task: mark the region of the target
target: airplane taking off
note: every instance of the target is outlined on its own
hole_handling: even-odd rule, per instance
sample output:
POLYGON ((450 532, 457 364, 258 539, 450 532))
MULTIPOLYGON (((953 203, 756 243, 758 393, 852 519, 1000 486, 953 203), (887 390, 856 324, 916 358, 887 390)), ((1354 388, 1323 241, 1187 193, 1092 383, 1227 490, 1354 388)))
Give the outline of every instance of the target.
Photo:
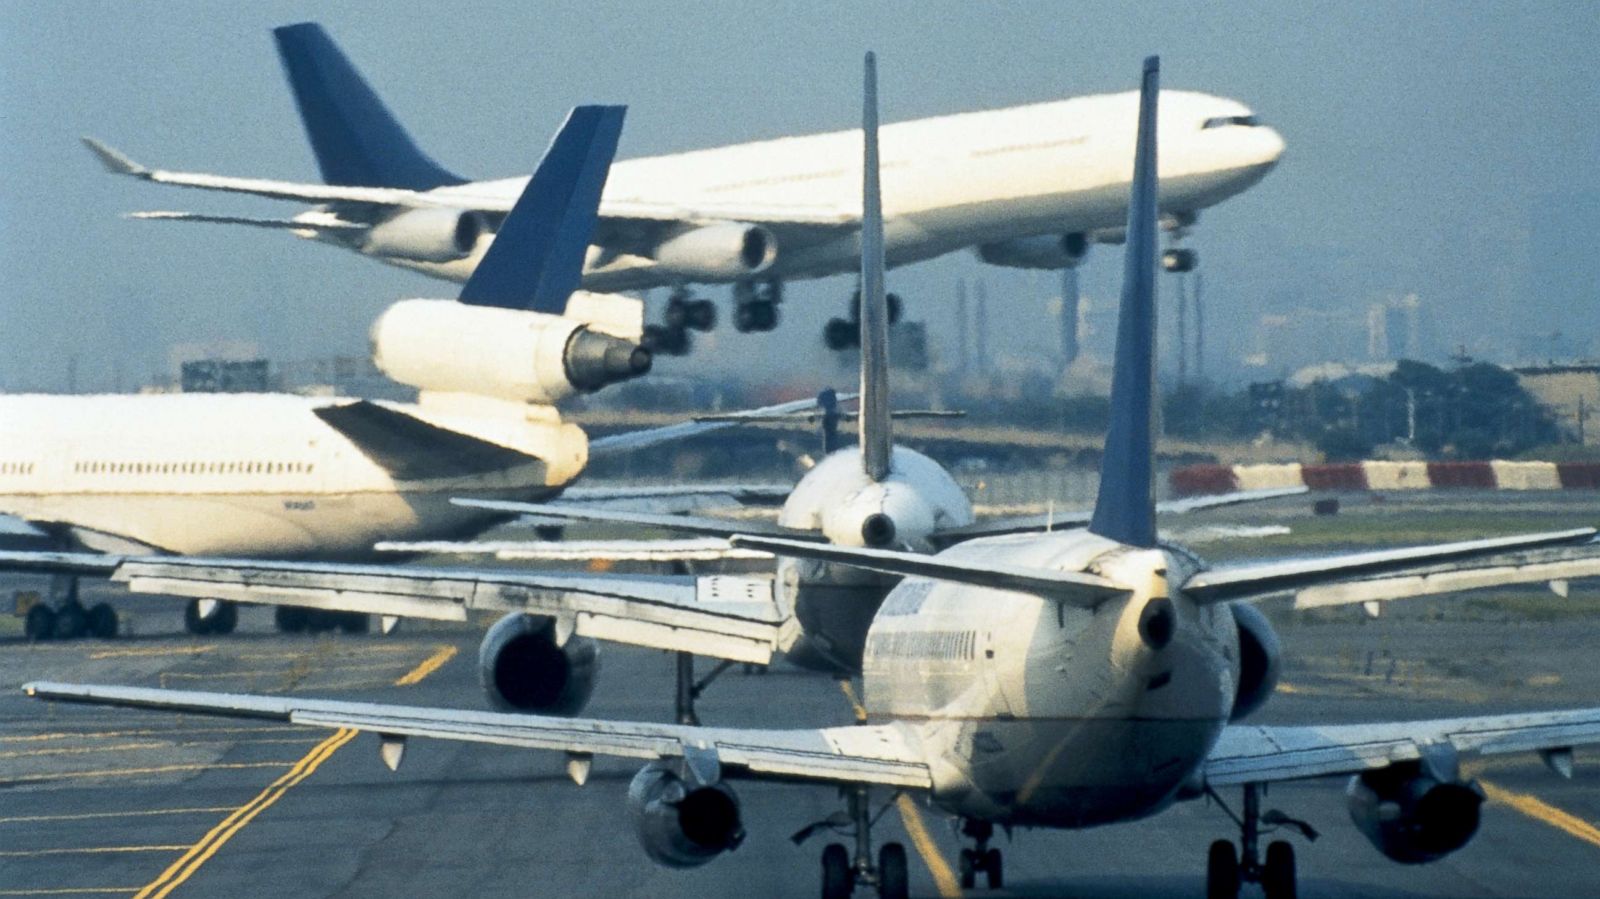
MULTIPOLYGON (((623 107, 586 106, 573 109, 502 228, 502 238, 453 300, 407 299, 391 305, 371 331, 376 361, 389 377, 422 390, 416 404, 262 394, 0 397, 0 518, 11 517, 10 536, 116 554, 240 554, 281 557, 365 555, 377 539, 402 535, 444 537, 484 528, 509 517, 448 502, 463 493, 485 498, 553 498, 578 477, 590 456, 632 450, 727 424, 678 426, 592 441, 577 426, 562 421, 554 402, 641 375, 651 367, 650 353, 639 346, 643 306, 632 298, 578 291, 581 266, 623 120, 623 107)), ((59 610, 40 603, 29 612, 25 630, 30 638, 115 635, 118 621, 108 604, 84 610, 72 584, 59 610)), ((185 618, 193 633, 227 633, 237 617, 231 605, 196 601, 185 618)), ((302 613, 282 610, 278 621, 289 629, 306 626, 302 613)), ((793 410, 811 405, 808 400, 777 407, 793 410)), ((98 571, 99 562, 65 572, 98 571)), ((27 567, 24 557, 5 567, 27 567)))
MULTIPOLYGON (((858 254, 859 131, 842 131, 755 142, 620 162, 613 168, 585 269, 584 286, 601 291, 672 288, 663 324, 651 326, 650 339, 658 352, 687 352, 689 329, 710 330, 717 307, 690 294, 690 284, 732 284, 736 329, 765 332, 777 326, 783 282, 854 272, 858 254)), ((1080 265, 1093 243, 1122 240, 1137 95, 1123 92, 901 122, 883 128, 887 265, 895 267, 970 248, 989 265, 1060 270, 1080 265)), ((178 212, 135 212, 137 218, 228 223, 284 230, 438 277, 463 281, 479 262, 525 179, 470 181, 448 171, 422 152, 319 24, 303 23, 274 29, 277 46, 325 184, 311 184, 150 169, 92 139, 86 142, 110 171, 154 182, 317 204, 290 219, 265 219, 178 212)), ((1255 185, 1275 166, 1285 147, 1281 137, 1238 101, 1195 92, 1169 91, 1163 97, 1164 154, 1161 166, 1163 224, 1181 237, 1203 210, 1255 185)), ((854 343, 855 327, 836 317, 823 335, 834 350, 854 343)), ((1197 263, 1193 249, 1172 249, 1163 258, 1169 270, 1186 271, 1197 263)))
MULTIPOLYGON (((849 820, 855 827, 855 853, 835 842, 822 852, 823 899, 847 899, 857 887, 874 887, 883 899, 908 897, 905 847, 891 841, 872 853, 873 788, 924 794, 931 806, 962 820, 977 846, 962 853, 962 880, 1004 884, 1001 851, 987 846, 996 825, 1073 829, 1142 818, 1233 785, 1242 788, 1241 846, 1219 839, 1208 850, 1207 896, 1234 899, 1244 882, 1260 882, 1268 899, 1293 899, 1297 892, 1293 846, 1279 839, 1258 853, 1262 822, 1305 826, 1279 811, 1261 811, 1261 788, 1276 782, 1345 775, 1352 823, 1386 856, 1406 864, 1437 860, 1462 847, 1477 831, 1483 792, 1460 772, 1462 756, 1538 751, 1556 773, 1570 775, 1574 747, 1600 744, 1600 708, 1334 726, 1263 726, 1236 723, 1271 697, 1281 662, 1278 638, 1249 600, 1356 579, 1402 579, 1476 571, 1483 584, 1554 578, 1565 564, 1595 575, 1594 529, 1208 569, 1195 555, 1156 537, 1154 491, 1157 60, 1145 61, 1104 477, 1087 529, 975 539, 933 555, 754 536, 733 538, 742 546, 905 576, 874 617, 863 664, 865 723, 846 727, 770 730, 561 718, 310 699, 40 682, 22 688, 38 699, 272 720, 375 732, 384 764, 397 769, 411 736, 565 752, 569 776, 582 785, 596 755, 643 760, 628 797, 646 854, 663 865, 693 868, 739 846, 746 834, 734 782, 741 779, 830 786, 843 792, 849 811, 799 831, 796 841, 849 820), (1506 553, 1543 558, 1537 572, 1474 569, 1506 553)), ((875 60, 866 60, 867 148, 874 142, 875 60)))

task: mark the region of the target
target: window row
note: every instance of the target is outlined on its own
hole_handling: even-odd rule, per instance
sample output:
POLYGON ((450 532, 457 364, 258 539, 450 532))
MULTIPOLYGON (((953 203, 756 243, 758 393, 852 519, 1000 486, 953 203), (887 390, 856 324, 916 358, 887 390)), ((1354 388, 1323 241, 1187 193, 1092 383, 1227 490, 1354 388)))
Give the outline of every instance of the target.
POLYGON ((314 463, 293 461, 197 461, 175 462, 135 462, 81 461, 74 464, 74 472, 81 474, 115 474, 154 475, 177 474, 308 474, 314 470, 314 463))
POLYGON ((0 461, 0 475, 27 475, 32 474, 34 467, 34 462, 14 462, 0 461))

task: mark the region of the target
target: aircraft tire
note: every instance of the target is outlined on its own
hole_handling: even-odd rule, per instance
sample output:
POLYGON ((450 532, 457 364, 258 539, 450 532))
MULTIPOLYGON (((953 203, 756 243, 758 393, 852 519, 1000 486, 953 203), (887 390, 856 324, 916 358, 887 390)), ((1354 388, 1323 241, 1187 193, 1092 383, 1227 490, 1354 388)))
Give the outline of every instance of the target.
POLYGON ((209 627, 209 633, 217 635, 231 634, 236 628, 238 620, 238 608, 236 604, 226 601, 219 601, 218 607, 211 620, 209 627))
POLYGON ((1295 857, 1293 846, 1287 842, 1279 840, 1269 844, 1266 852, 1261 883, 1267 899, 1296 899, 1297 890, 1295 857))
POLYGON ((27 639, 36 642, 53 639, 55 635, 56 614, 50 607, 42 603, 34 604, 28 611, 24 623, 24 632, 27 639))
POLYGON ((109 604, 101 602, 90 608, 87 614, 87 626, 89 634, 98 639, 112 639, 118 634, 118 617, 116 612, 109 604))
POLYGON ((703 299, 694 301, 688 304, 686 312, 686 324, 689 328, 703 332, 713 331, 717 322, 717 307, 712 301, 703 299))
POLYGON ((984 856, 984 867, 988 889, 993 890, 1002 889, 1004 884, 1003 869, 1003 858, 1000 848, 990 848, 984 856))
POLYGON ((822 854, 822 884, 821 893, 822 899, 849 899, 853 891, 853 874, 847 850, 841 843, 831 843, 826 846, 822 854))
POLYGON ((1235 848, 1231 842, 1226 840, 1217 840, 1211 844, 1208 855, 1206 878, 1206 899, 1237 899, 1240 890, 1241 882, 1239 859, 1235 848))
POLYGON ((289 633, 301 633, 306 631, 310 622, 311 610, 294 606, 276 606, 274 614, 275 624, 280 632, 289 633))
POLYGON ((895 324, 902 318, 904 303, 902 299, 898 294, 892 293, 886 293, 886 302, 888 314, 888 323, 895 324))
POLYGON ((903 845, 897 842, 890 842, 883 845, 879 855, 879 878, 878 891, 880 899, 909 899, 909 874, 906 850, 903 845))
POLYGON ((842 318, 832 318, 825 326, 823 335, 825 344, 828 349, 834 351, 842 351, 855 346, 858 341, 858 326, 854 323, 842 318))
POLYGON ((84 636, 87 631, 87 614, 81 605, 77 603, 69 603, 57 610, 55 617, 55 638, 65 640, 78 638, 84 636))
POLYGON ((367 614, 356 612, 347 612, 338 614, 338 627, 345 634, 364 634, 370 632, 370 618, 367 614))
POLYGON ((976 852, 969 848, 963 848, 960 852, 958 859, 959 882, 962 889, 967 891, 976 887, 976 852))

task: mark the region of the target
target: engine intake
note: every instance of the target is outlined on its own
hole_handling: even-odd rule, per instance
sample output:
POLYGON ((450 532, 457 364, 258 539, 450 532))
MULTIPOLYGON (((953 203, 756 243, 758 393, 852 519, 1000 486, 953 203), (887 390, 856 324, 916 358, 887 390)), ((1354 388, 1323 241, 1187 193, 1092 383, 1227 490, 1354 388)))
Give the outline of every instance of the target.
POLYGON ((489 629, 480 645, 479 658, 480 681, 491 705, 498 710, 568 716, 580 713, 592 694, 599 667, 599 646, 594 640, 574 635, 559 643, 555 619, 511 612, 499 620, 489 629))
POLYGON ((1079 231, 1062 235, 1039 235, 979 245, 977 249, 978 256, 985 263, 998 266, 1027 269, 1054 269, 1074 268, 1085 259, 1090 245, 1088 237, 1079 231))
POLYGON ((709 772, 696 773, 691 765, 682 763, 654 762, 642 768, 630 784, 628 800, 643 848, 654 861, 670 867, 685 868, 702 865, 724 852, 737 848, 744 838, 740 802, 731 788, 717 778, 715 767, 709 772))
POLYGON ((468 305, 452 301, 415 299, 394 303, 375 321, 372 332, 374 362, 389 378, 424 390, 473 394, 532 403, 552 403, 578 392, 589 392, 648 373, 653 363, 650 352, 635 342, 602 332, 572 318, 523 310, 468 305))
POLYGON ((1274 692, 1281 673, 1281 646, 1277 635, 1264 615, 1253 606, 1234 602, 1229 607, 1234 616, 1238 630, 1239 654, 1239 674, 1230 721, 1239 721, 1261 707, 1274 692))
POLYGON ((658 244, 653 257, 661 266, 691 280, 716 281, 732 280, 760 273, 771 266, 777 257, 777 243, 771 232, 761 226, 739 222, 728 222, 702 226, 676 235, 658 244))
POLYGON ((443 263, 465 258, 474 250, 485 228, 483 218, 475 212, 443 208, 422 208, 404 211, 372 227, 366 234, 361 246, 362 252, 377 256, 388 256, 422 262, 443 263))
POLYGON ((1446 776, 1437 772, 1439 767, 1425 760, 1395 764, 1355 776, 1347 788, 1348 807, 1353 822, 1374 846, 1393 861, 1411 865, 1431 862, 1462 848, 1477 833, 1484 794, 1475 782, 1463 782, 1452 769, 1446 776))

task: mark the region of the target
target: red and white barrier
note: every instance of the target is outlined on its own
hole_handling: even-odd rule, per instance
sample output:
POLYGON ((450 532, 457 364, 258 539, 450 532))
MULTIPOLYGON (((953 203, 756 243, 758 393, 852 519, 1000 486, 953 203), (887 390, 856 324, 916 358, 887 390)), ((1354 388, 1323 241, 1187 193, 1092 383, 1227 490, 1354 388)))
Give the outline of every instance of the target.
POLYGON ((1172 494, 1179 497, 1302 486, 1312 490, 1371 491, 1460 488, 1495 490, 1600 490, 1600 462, 1517 462, 1496 460, 1479 462, 1368 461, 1353 463, 1314 464, 1199 465, 1176 468, 1168 475, 1172 494))

